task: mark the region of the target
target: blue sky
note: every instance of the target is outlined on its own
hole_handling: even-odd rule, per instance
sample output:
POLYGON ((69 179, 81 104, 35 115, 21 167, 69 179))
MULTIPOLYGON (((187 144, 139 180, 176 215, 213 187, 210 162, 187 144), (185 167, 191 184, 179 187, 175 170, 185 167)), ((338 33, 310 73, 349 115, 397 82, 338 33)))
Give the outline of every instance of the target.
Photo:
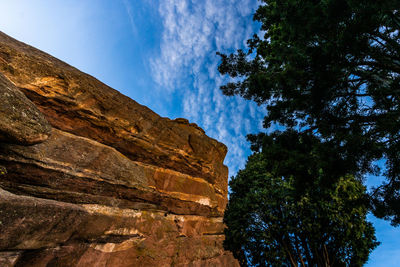
MULTIPOLYGON (((251 15, 257 7, 257 0, 94 0, 0 0, 0 30, 19 40, 41 49, 91 75, 153 110, 162 116, 173 118, 184 117, 202 127, 208 135, 228 145, 228 153, 225 163, 229 166, 231 176, 243 167, 249 152, 249 147, 245 139, 246 134, 260 132, 264 110, 255 104, 236 97, 224 97, 219 90, 219 86, 227 81, 217 73, 218 59, 215 51, 230 52, 245 46, 245 40, 258 30, 257 25, 252 22, 251 15)), ((377 230, 377 238, 383 243, 371 254, 368 266, 398 266, 400 261, 400 229, 391 227, 388 223, 370 216, 377 230)))

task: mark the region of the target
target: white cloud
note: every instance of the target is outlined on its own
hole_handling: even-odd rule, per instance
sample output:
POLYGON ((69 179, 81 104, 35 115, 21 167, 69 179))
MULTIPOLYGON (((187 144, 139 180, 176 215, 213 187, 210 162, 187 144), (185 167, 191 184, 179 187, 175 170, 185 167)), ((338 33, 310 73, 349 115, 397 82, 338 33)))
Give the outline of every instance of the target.
POLYGON ((150 60, 154 80, 163 90, 167 90, 171 94, 182 95, 182 116, 187 118, 203 127, 208 135, 228 145, 228 154, 225 162, 229 167, 231 175, 236 173, 239 168, 243 167, 248 153, 248 145, 245 138, 246 134, 259 131, 259 121, 264 115, 255 104, 237 97, 224 97, 219 89, 220 85, 226 83, 226 78, 219 75, 217 68, 220 60, 215 51, 226 52, 231 52, 244 46, 244 42, 257 30, 251 17, 257 6, 257 0, 208 0, 204 1, 186 0, 159 0, 159 12, 162 20, 163 30, 159 54, 150 60))

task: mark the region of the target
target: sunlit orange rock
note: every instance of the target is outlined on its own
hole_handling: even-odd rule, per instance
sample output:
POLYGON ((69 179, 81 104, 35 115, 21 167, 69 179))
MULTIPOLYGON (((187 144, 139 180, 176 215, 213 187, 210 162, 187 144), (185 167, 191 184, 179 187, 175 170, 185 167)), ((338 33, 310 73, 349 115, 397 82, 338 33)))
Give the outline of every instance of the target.
POLYGON ((49 55, 16 40, 0 32, 0 101, 10 105, 0 111, 0 155, 0 266, 239 266, 233 256, 222 248, 224 226, 222 218, 227 200, 227 167, 222 164, 227 151, 226 146, 211 138, 207 137, 202 129, 184 119, 171 120, 160 116, 90 76, 49 55), (14 115, 7 111, 13 109, 14 115))

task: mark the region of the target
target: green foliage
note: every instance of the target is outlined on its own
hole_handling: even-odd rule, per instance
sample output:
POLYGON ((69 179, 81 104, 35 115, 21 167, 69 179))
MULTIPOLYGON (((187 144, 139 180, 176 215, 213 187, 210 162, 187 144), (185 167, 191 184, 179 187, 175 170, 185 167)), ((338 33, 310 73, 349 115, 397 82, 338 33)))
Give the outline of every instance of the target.
POLYGON ((332 176, 332 172, 324 173, 325 157, 321 151, 327 148, 314 137, 304 134, 299 135, 293 131, 266 137, 256 145, 261 151, 250 156, 244 169, 230 180, 231 195, 224 219, 227 225, 225 246, 234 253, 244 267, 249 262, 253 266, 361 266, 367 261, 369 253, 378 245, 374 235, 374 228, 366 219, 368 204, 364 186, 352 176, 348 175, 337 177, 332 176))
POLYGON ((376 215, 391 220, 394 225, 400 223, 400 152, 400 16, 398 0, 371 1, 367 0, 265 0, 253 17, 261 23, 264 36, 255 36, 248 41, 249 50, 229 55, 220 54, 223 59, 218 71, 237 79, 221 88, 226 95, 240 95, 245 98, 267 106, 268 112, 264 122, 266 128, 274 122, 301 132, 309 132, 330 146, 340 158, 346 173, 351 173, 359 177, 370 171, 376 174, 380 171, 374 163, 378 160, 384 158, 386 162, 386 174, 387 182, 377 189, 372 196, 376 215))

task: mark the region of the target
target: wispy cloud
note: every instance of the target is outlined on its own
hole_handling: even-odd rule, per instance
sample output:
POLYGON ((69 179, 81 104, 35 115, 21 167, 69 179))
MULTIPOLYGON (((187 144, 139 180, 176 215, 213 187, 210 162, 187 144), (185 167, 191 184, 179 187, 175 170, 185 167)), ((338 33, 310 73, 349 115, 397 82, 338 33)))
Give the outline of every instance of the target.
POLYGON ((157 84, 171 94, 178 94, 183 96, 182 115, 202 126, 209 135, 228 145, 228 154, 225 162, 228 166, 231 174, 235 174, 239 168, 243 167, 248 153, 248 145, 245 139, 246 134, 260 131, 259 127, 264 111, 253 103, 244 100, 238 97, 225 97, 221 93, 218 87, 226 82, 226 78, 220 76, 217 70, 219 59, 216 55, 216 51, 228 53, 243 47, 246 41, 256 29, 251 16, 257 6, 257 0, 208 0, 204 1, 176 0, 164 0, 159 2, 159 12, 163 26, 163 31, 159 54, 150 60, 153 77, 157 84))
POLYGON ((132 33, 135 38, 138 34, 138 31, 134 21, 134 17, 133 15, 131 6, 128 0, 122 0, 123 3, 126 11, 129 18, 129 20, 131 28, 132 33))

